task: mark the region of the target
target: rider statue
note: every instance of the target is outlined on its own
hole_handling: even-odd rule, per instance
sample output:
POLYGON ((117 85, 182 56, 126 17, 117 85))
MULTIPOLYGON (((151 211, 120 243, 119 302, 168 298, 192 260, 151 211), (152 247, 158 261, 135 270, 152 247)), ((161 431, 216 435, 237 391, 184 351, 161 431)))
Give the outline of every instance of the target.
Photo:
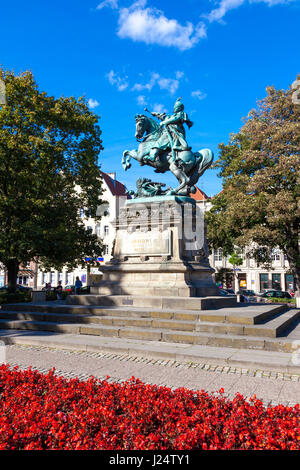
POLYGON ((164 113, 151 112, 152 115, 161 121, 160 126, 164 127, 166 134, 167 132, 168 139, 166 139, 164 133, 162 135, 157 141, 150 154, 146 156, 145 160, 154 162, 158 155, 163 151, 170 149, 172 153, 172 159, 176 166, 180 166, 181 159, 180 156, 180 152, 191 150, 191 147, 187 144, 184 125, 185 123, 190 128, 194 124, 188 117, 187 113, 184 112, 184 106, 179 97, 175 103, 172 115, 167 115, 164 113))
POLYGON ((212 163, 213 159, 213 152, 206 148, 193 152, 186 140, 185 129, 184 124, 190 128, 193 124, 184 110, 184 106, 179 97, 174 106, 173 114, 159 113, 152 112, 150 117, 143 114, 136 114, 135 119, 136 126, 135 133, 135 137, 139 143, 138 149, 128 150, 124 150, 122 158, 122 166, 126 172, 131 166, 130 160, 135 159, 142 165, 148 165, 154 168, 156 173, 164 173, 170 170, 180 184, 175 188, 162 189, 161 183, 152 182, 145 179, 140 179, 138 189, 136 196, 141 197, 140 194, 148 194, 148 197, 168 195, 188 196, 196 191, 195 185, 201 176, 212 163), (151 117, 159 118, 160 123, 151 117))

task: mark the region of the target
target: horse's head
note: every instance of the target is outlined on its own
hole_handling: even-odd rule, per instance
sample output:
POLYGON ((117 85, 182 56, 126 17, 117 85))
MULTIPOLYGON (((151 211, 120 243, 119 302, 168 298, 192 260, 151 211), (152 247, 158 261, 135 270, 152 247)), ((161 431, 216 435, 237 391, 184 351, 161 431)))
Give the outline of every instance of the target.
POLYGON ((141 139, 147 131, 148 129, 147 123, 148 119, 145 115, 139 114, 138 113, 135 117, 136 125, 136 130, 135 135, 136 139, 141 139))
POLYGON ((145 133, 147 135, 146 136, 159 128, 158 124, 152 119, 142 114, 138 114, 135 116, 136 126, 136 130, 135 135, 136 139, 142 139, 145 133))

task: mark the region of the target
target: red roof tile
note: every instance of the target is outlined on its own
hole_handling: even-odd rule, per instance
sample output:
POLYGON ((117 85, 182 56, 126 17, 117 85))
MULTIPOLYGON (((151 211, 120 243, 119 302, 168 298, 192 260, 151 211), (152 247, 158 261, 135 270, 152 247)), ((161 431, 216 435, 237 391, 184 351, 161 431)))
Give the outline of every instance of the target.
POLYGON ((196 191, 193 195, 191 192, 190 197, 197 201, 204 201, 210 199, 203 191, 196 186, 196 191))
POLYGON ((118 181, 111 178, 108 174, 101 171, 100 172, 101 174, 103 179, 108 187, 108 188, 112 194, 112 195, 119 196, 125 196, 129 197, 126 193, 126 188, 123 184, 118 181))

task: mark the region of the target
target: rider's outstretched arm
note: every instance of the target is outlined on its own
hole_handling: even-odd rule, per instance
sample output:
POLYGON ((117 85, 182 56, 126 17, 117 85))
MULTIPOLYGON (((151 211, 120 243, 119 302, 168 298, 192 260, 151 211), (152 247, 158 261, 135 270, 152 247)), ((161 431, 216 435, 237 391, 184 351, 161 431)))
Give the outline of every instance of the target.
POLYGON ((152 112, 151 114, 158 119, 162 121, 165 119, 166 115, 166 113, 160 113, 152 112))

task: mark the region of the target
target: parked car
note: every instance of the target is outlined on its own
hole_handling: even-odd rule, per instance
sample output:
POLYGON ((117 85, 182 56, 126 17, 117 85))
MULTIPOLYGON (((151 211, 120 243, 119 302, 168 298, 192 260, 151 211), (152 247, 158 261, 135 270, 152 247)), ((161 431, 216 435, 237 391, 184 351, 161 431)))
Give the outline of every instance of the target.
POLYGON ((84 286, 80 288, 80 293, 85 294, 89 294, 90 292, 90 286, 84 286))
POLYGON ((220 288, 219 289, 220 295, 225 296, 229 295, 227 291, 227 290, 220 288))
POLYGON ((22 291, 31 291, 34 290, 30 287, 22 285, 17 284, 17 290, 22 291))
POLYGON ((248 297, 251 297, 256 296, 255 292, 252 290, 246 289, 242 289, 238 291, 237 294, 244 295, 248 297))
MULTIPOLYGON (((18 284, 16 286, 16 290, 22 292, 27 292, 32 291, 32 288, 30 287, 18 284)), ((7 291, 8 289, 8 285, 7 285, 0 287, 0 291, 7 291)))
MULTIPOLYGON (((68 285, 63 288, 63 291, 65 291, 69 293, 74 293, 75 291, 75 286, 73 285, 68 285)), ((85 294, 89 294, 90 292, 90 286, 84 286, 80 288, 80 293, 85 294)))
POLYGON ((292 297, 289 292, 285 291, 281 291, 271 290, 273 291, 268 291, 261 295, 261 297, 266 298, 292 298, 292 297))
POLYGON ((240 295, 240 302, 255 302, 257 301, 255 292, 253 290, 247 289, 240 289, 238 292, 237 290, 237 294, 240 295))

